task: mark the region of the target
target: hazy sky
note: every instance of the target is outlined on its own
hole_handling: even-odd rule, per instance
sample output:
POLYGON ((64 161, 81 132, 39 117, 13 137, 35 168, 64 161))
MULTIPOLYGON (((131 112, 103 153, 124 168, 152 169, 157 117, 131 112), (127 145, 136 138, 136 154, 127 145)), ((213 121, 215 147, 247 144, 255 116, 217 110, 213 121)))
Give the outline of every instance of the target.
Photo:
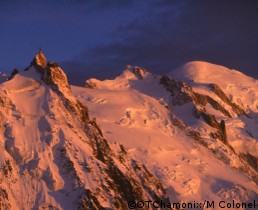
POLYGON ((202 60, 222 65, 239 70, 258 79, 258 4, 255 0, 244 1, 232 0, 223 1, 197 0, 180 1, 166 0, 45 0, 0 0, 0 72, 11 72, 16 66, 21 70, 29 64, 37 51, 41 47, 49 60, 55 61, 63 67, 72 83, 82 84, 85 79, 92 77, 103 78, 116 76, 123 70, 126 64, 142 66, 156 73, 163 74, 188 61, 197 60, 202 60))

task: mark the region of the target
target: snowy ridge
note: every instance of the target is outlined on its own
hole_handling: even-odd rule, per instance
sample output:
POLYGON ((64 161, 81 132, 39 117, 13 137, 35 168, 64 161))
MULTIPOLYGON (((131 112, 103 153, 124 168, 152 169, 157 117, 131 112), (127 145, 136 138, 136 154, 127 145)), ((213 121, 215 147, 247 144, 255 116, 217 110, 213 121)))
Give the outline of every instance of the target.
POLYGON ((195 62, 190 62, 186 64, 182 67, 173 71, 169 73, 173 78, 185 81, 195 85, 206 84, 211 84, 209 83, 217 84, 225 93, 232 101, 242 106, 246 112, 258 112, 258 97, 257 93, 258 87, 258 81, 255 79, 245 75, 238 71, 229 69, 225 67, 205 62, 197 61, 193 61, 195 62))

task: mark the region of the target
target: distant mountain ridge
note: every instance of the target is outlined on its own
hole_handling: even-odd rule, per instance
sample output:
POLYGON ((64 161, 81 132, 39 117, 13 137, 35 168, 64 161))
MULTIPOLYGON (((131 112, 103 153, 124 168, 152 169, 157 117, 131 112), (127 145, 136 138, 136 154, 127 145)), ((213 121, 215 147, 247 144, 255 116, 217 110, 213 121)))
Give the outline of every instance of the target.
POLYGON ((205 200, 219 201, 223 199, 229 201, 248 202, 258 198, 258 133, 257 129, 258 119, 257 81, 239 72, 204 62, 191 62, 165 76, 155 75, 140 67, 127 66, 124 72, 113 80, 104 80, 90 79, 85 82, 85 87, 71 86, 64 71, 54 62, 48 62, 41 49, 26 70, 13 75, 12 79, 0 85, 0 166, 0 209, 129 209, 128 202, 146 200, 171 202, 201 202, 205 200))

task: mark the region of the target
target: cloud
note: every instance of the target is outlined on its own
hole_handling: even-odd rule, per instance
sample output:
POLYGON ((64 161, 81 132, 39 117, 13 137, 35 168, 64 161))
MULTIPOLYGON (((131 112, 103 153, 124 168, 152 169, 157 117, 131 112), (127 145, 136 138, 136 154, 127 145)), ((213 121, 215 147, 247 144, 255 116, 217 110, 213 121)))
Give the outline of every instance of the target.
MULTIPOLYGON (((143 14, 120 24, 112 33, 107 43, 96 45, 86 50, 80 55, 78 60, 84 64, 84 69, 94 69, 96 73, 101 72, 108 75, 115 75, 120 73, 126 64, 139 65, 147 68, 156 73, 164 74, 174 68, 188 61, 195 60, 204 60, 244 71, 253 76, 258 76, 255 70, 258 68, 258 63, 256 56, 258 53, 258 43, 255 41, 258 36, 257 22, 258 18, 257 12, 257 4, 251 2, 243 4, 243 1, 227 1, 226 3, 209 1, 162 1, 158 2, 154 1, 149 1, 143 14)), ((137 6, 132 6, 130 11, 137 10, 137 6)), ((87 73, 84 78, 88 78, 87 73)))
POLYGON ((79 5, 83 7, 83 11, 87 13, 93 13, 97 11, 98 12, 105 10, 115 9, 119 9, 123 8, 132 7, 136 1, 137 0, 122 0, 124 1, 118 0, 95 0, 91 1, 87 0, 69 0, 70 3, 78 6, 79 5))

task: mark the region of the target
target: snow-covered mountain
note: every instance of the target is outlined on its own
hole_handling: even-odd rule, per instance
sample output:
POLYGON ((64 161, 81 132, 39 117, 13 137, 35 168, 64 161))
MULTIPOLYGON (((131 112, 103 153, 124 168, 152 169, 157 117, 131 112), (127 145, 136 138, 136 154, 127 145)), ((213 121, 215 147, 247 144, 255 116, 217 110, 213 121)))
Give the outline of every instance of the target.
POLYGON ((155 75, 142 68, 129 66, 122 74, 113 80, 100 81, 96 79, 87 80, 84 87, 71 86, 63 70, 54 62, 48 62, 41 50, 26 70, 13 75, 12 79, 0 85, 0 166, 0 209, 128 209, 128 201, 161 201, 173 203, 178 202, 202 202, 206 200, 218 202, 222 200, 241 202, 251 202, 258 199, 258 148, 257 144, 258 134, 257 128, 258 120, 257 80, 227 68, 203 62, 191 62, 165 76, 155 75))

